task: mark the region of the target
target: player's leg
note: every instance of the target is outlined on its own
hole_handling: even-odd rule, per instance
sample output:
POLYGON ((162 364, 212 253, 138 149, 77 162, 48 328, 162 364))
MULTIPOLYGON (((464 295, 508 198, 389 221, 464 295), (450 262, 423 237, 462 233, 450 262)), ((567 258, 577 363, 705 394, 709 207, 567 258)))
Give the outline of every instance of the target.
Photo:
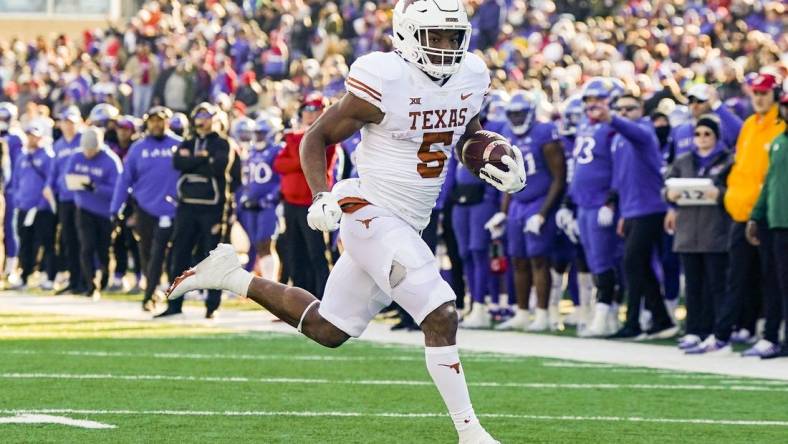
MULTIPOLYGON (((530 268, 525 249, 525 237, 523 233, 524 219, 511 217, 507 221, 506 239, 507 245, 507 254, 512 262, 510 299, 513 294, 517 305, 514 316, 508 320, 496 326, 496 330, 525 330, 530 323, 528 307, 532 282, 530 268)), ((510 214, 514 213, 510 209, 510 214)))
POLYGON ((458 326, 458 316, 454 302, 454 294, 450 286, 441 277, 438 267, 430 250, 411 228, 406 228, 397 232, 397 247, 391 246, 394 252, 389 275, 381 287, 390 293, 392 299, 408 311, 424 332, 425 344, 425 358, 427 369, 446 405, 460 438, 460 442, 489 443, 496 442, 483 428, 476 417, 471 403, 456 343, 456 334, 458 326))

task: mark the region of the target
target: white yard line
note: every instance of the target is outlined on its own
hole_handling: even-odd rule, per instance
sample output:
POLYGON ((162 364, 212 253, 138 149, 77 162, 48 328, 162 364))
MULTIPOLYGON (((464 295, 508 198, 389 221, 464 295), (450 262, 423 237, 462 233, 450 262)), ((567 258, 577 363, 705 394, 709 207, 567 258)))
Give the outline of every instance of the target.
MULTIPOLYGON (((365 412, 315 411, 196 411, 174 410, 116 410, 82 409, 15 409, 11 410, 0 410, 0 413, 11 414, 67 414, 90 415, 134 415, 157 416, 161 415, 174 416, 215 416, 240 417, 363 417, 416 419, 421 418, 447 418, 446 413, 409 413, 387 412, 370 413, 365 412)), ((530 420, 561 421, 619 422, 688 424, 699 425, 755 426, 788 427, 788 421, 766 420, 740 420, 693 418, 674 418, 611 416, 536 415, 497 413, 483 413, 477 415, 484 418, 519 419, 530 420)))
POLYGON ((113 429, 117 426, 88 420, 78 420, 62 416, 55 416, 43 414, 21 413, 16 416, 10 417, 0 417, 0 424, 54 424, 87 429, 113 429))
MULTIPOLYGON (((125 374, 35 373, 0 373, 0 379, 100 380, 155 381, 171 381, 237 383, 294 384, 336 384, 382 386, 433 386, 433 381, 406 380, 364 380, 309 378, 257 378, 237 376, 226 377, 214 376, 156 375, 148 374, 129 375, 125 374)), ((680 390, 754 392, 788 392, 788 387, 759 386, 755 385, 703 385, 681 384, 613 384, 601 383, 593 384, 517 382, 472 382, 467 383, 472 387, 503 388, 542 389, 551 390, 555 389, 594 390, 680 390)))
MULTIPOLYGON (((766 361, 742 358, 737 355, 719 356, 687 356, 674 347, 619 341, 612 341, 509 332, 462 330, 458 333, 458 344, 464 352, 490 352, 515 356, 529 356, 624 366, 706 373, 740 377, 771 379, 788 381, 788 359, 778 359, 766 361)), ((111 301, 92 302, 86 298, 70 297, 28 296, 15 292, 0 292, 0 312, 28 312, 143 321, 150 321, 151 315, 141 312, 139 303, 111 301)), ((171 325, 208 326, 239 331, 270 332, 296 334, 295 329, 281 322, 272 322, 274 316, 264 311, 224 310, 218 313, 217 319, 209 321, 204 320, 204 309, 187 306, 185 315, 179 319, 167 321, 154 321, 171 325)), ((390 332, 389 325, 372 322, 360 339, 377 343, 423 346, 423 335, 419 332, 390 332)))
MULTIPOLYGON (((207 360, 232 360, 275 361, 282 362, 293 361, 362 362, 379 361, 422 362, 424 359, 422 355, 404 356, 391 355, 371 357, 359 356, 321 355, 273 354, 233 354, 213 353, 209 354, 195 353, 163 352, 144 353, 94 350, 61 350, 57 351, 27 350, 9 349, 11 350, 0 350, 0 354, 21 355, 51 355, 75 357, 123 358, 207 360)), ((778 381, 734 379, 728 379, 723 375, 708 375, 685 373, 679 371, 639 368, 631 368, 609 364, 581 363, 553 361, 548 361, 538 363, 547 368, 592 369, 603 369, 607 372, 623 373, 649 374, 668 379, 686 379, 709 380, 727 384, 742 385, 752 384, 759 385, 788 385, 788 382, 778 381)), ((463 354, 462 362, 510 363, 519 364, 529 357, 514 357, 502 355, 463 354)))

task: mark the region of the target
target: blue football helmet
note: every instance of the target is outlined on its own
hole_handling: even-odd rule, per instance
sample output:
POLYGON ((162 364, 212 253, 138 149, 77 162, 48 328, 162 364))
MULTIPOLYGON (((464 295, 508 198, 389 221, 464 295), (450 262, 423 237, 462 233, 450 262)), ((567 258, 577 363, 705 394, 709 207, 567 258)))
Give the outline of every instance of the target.
POLYGON ((241 143, 247 143, 253 141, 255 133, 255 121, 247 117, 241 117, 233 123, 231 130, 231 136, 241 143))
POLYGON ((593 77, 586 82, 583 86, 581 95, 583 100, 585 100, 590 97, 594 97, 606 99, 611 103, 624 92, 624 86, 618 79, 603 77, 593 77))
POLYGON ((506 107, 506 116, 509 122, 510 127, 513 133, 518 136, 526 133, 534 122, 538 107, 538 98, 531 92, 522 90, 518 90, 512 94, 511 98, 506 107))
POLYGON ((565 136, 570 136, 575 134, 580 123, 584 115, 584 107, 582 99, 580 95, 574 95, 565 100, 563 104, 563 109, 561 113, 561 118, 559 128, 559 134, 565 136))

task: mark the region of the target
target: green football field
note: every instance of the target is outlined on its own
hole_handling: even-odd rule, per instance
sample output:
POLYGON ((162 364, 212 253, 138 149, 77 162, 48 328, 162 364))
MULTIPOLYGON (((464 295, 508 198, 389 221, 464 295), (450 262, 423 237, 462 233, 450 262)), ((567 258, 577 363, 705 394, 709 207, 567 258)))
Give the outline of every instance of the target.
MULTIPOLYGON (((212 329, 151 323, 15 313, 0 314, 0 443, 121 443, 132 442, 159 443, 456 443, 456 435, 425 369, 421 348, 351 342, 337 350, 327 350, 299 336, 224 332, 212 329), (20 414, 40 414, 97 422, 113 428, 87 429, 64 425, 3 423, 20 414)), ((772 381, 490 354, 464 353, 463 362, 475 408, 485 426, 503 443, 535 442, 632 443, 784 443, 788 442, 788 382, 772 381)))

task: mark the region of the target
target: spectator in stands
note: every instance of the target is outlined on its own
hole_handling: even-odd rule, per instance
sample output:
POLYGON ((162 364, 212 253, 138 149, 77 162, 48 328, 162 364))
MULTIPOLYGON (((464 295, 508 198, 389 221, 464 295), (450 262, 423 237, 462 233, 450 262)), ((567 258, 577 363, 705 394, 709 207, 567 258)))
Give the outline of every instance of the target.
MULTIPOLYGON (((752 244, 764 249, 761 238, 770 237, 771 251, 766 251, 774 262, 779 290, 772 295, 767 296, 766 310, 777 310, 782 305, 782 321, 788 323, 788 127, 769 145, 769 167, 757 201, 746 227, 748 241, 752 244), (769 233, 764 237, 760 229, 768 225, 769 233)), ((764 351, 760 351, 760 356, 765 359, 788 355, 788 332, 784 330, 785 343, 781 346, 777 341, 778 337, 775 330, 768 329, 763 340, 772 344, 764 344, 764 351)), ((784 127, 788 117, 788 92, 783 92, 780 102, 780 112, 784 127)), ((788 324, 783 327, 788 331, 788 324)))
MULTIPOLYGON (((307 226, 307 211, 312 202, 312 194, 302 170, 299 152, 300 143, 307 128, 313 124, 323 112, 326 105, 324 97, 317 92, 304 97, 299 110, 300 124, 297 130, 285 133, 284 138, 285 145, 273 163, 274 170, 281 176, 281 189, 284 206, 285 231, 283 238, 288 246, 289 252, 286 258, 289 262, 288 266, 295 286, 303 288, 321 298, 329 272, 326 257, 326 242, 321 231, 313 230, 307 226)), ((336 145, 329 145, 326 150, 327 180, 330 184, 332 180, 331 173, 335 157, 336 145)))
MULTIPOLYGON (((764 148, 785 130, 786 124, 779 117, 775 98, 778 85, 776 77, 770 74, 760 74, 751 82, 751 102, 755 113, 745 121, 738 139, 733 167, 727 181, 727 189, 724 199, 726 209, 734 221, 729 234, 729 272, 726 299, 720 308, 720 316, 715 327, 715 336, 719 344, 726 343, 731 337, 734 325, 741 330, 734 340, 745 340, 755 334, 754 325, 762 298, 777 292, 776 276, 772 269, 771 254, 766 254, 770 245, 768 226, 759 227, 761 247, 757 248, 749 244, 745 238, 745 227, 759 194, 769 164, 768 153, 764 148)), ((775 346, 780 315, 770 303, 764 310, 767 317, 765 338, 745 353, 752 356, 767 353, 775 346)))
POLYGON ((715 188, 703 194, 703 202, 686 202, 676 205, 682 195, 680 191, 668 190, 665 198, 673 204, 665 218, 665 231, 675 234, 673 241, 673 250, 680 254, 685 273, 687 314, 685 335, 679 343, 679 348, 692 353, 704 340, 715 341, 712 331, 714 326, 715 312, 725 294, 725 275, 727 267, 727 235, 731 221, 722 203, 726 187, 726 180, 734 157, 720 139, 719 123, 714 115, 703 115, 697 121, 695 127, 694 150, 678 157, 670 168, 666 178, 711 178, 715 188), (709 201, 716 201, 716 205, 707 205, 709 201))
POLYGON ((659 247, 666 208, 661 195, 663 179, 660 171, 662 164, 662 154, 652 124, 643 117, 643 104, 640 98, 633 94, 623 94, 613 102, 612 110, 618 114, 612 115, 606 108, 599 120, 609 123, 616 134, 613 140, 614 166, 613 186, 618 192, 618 204, 621 217, 618 223, 618 234, 626 239, 623 263, 628 296, 626 325, 612 337, 636 337, 642 333, 639 319, 641 300, 652 315, 652 326, 645 333, 650 338, 669 338, 676 335, 678 328, 667 311, 661 293, 659 283, 652 267, 651 259, 659 247))
POLYGON ((131 81, 133 94, 133 114, 138 117, 142 117, 149 107, 153 97, 153 88, 159 73, 159 63, 155 54, 152 54, 150 44, 146 42, 142 42, 137 45, 136 54, 127 61, 124 70, 125 73, 131 81))

